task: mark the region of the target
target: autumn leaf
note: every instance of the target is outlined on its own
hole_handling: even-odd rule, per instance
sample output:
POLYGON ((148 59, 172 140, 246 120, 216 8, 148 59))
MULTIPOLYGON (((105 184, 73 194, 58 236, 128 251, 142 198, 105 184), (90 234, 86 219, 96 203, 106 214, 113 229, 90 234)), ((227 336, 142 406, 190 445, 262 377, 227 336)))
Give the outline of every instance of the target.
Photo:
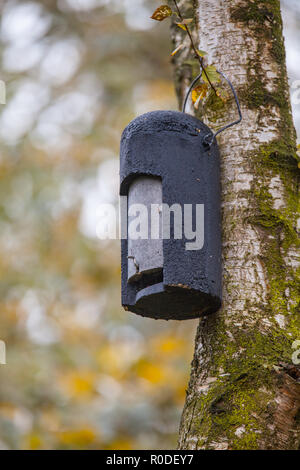
POLYGON ((204 69, 206 73, 205 75, 204 70, 202 74, 202 79, 208 84, 210 79, 211 83, 219 83, 220 81, 220 76, 215 66, 211 65, 209 65, 204 69), (209 77, 209 81, 208 79, 209 77))
POLYGON ((205 83, 196 87, 192 92, 192 100, 194 104, 195 109, 198 109, 201 99, 202 100, 205 98, 208 92, 209 87, 207 83, 205 83))
POLYGON ((192 92, 192 101, 195 103, 199 97, 199 95, 201 99, 205 98, 205 97, 207 94, 209 88, 207 84, 205 83, 194 88, 192 92))
POLYGON ((182 23, 176 23, 178 27, 179 27, 185 31, 187 31, 186 26, 182 23))
POLYGON ((171 9, 168 5, 163 5, 159 7, 155 10, 155 11, 151 17, 153 19, 157 21, 162 21, 168 17, 170 17, 172 14, 173 13, 171 9))
POLYGON ((185 45, 181 44, 171 53, 171 56, 173 56, 179 52, 184 46, 185 45))

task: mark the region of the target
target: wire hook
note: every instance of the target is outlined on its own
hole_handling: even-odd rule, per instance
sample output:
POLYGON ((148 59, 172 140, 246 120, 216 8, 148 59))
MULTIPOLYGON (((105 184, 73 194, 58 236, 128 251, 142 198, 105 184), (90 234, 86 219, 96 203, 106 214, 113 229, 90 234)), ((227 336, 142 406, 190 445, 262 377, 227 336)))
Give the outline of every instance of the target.
MULTIPOLYGON (((239 101, 237 94, 231 82, 225 74, 218 70, 217 71, 228 83, 233 93, 237 107, 239 115, 239 119, 223 127, 216 132, 211 136, 208 133, 204 138, 204 143, 210 147, 211 147, 212 144, 217 135, 229 128, 240 123, 241 122, 243 118, 239 101), (209 140, 207 139, 210 138, 209 140)), ((186 107, 189 96, 193 88, 197 81, 201 78, 203 69, 201 66, 201 71, 199 75, 195 78, 191 84, 185 97, 184 103, 183 105, 182 112, 185 113, 186 111, 186 107)))

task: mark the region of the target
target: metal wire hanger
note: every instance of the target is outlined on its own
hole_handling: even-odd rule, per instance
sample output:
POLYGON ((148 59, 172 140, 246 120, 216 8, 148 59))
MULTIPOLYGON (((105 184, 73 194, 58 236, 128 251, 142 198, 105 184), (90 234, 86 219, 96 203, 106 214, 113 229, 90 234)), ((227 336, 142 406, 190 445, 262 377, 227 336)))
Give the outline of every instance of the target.
MULTIPOLYGON (((211 147, 212 144, 217 135, 218 135, 227 129, 231 127, 240 123, 243 118, 238 97, 236 92, 231 82, 225 74, 218 70, 217 71, 228 83, 233 93, 237 107, 239 115, 239 119, 221 128, 216 132, 211 135, 209 133, 205 136, 203 141, 205 145, 211 147)), ((199 75, 194 79, 189 88, 185 98, 182 110, 183 113, 186 113, 186 107, 189 96, 193 88, 196 83, 202 76, 203 69, 201 66, 201 71, 199 75)))

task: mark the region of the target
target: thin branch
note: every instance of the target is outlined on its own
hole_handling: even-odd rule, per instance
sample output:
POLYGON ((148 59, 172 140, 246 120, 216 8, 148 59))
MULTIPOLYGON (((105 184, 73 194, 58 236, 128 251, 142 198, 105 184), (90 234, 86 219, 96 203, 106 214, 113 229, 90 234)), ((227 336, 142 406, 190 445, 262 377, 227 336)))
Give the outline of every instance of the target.
MULTIPOLYGON (((190 30, 188 26, 189 25, 184 25, 186 29, 188 35, 191 42, 192 48, 199 62, 205 76, 212 89, 213 89, 217 96, 217 92, 208 75, 205 69, 203 61, 203 58, 199 55, 196 47, 190 30)), ((177 0, 173 0, 176 7, 178 15, 182 23, 184 20, 178 5, 177 0)))

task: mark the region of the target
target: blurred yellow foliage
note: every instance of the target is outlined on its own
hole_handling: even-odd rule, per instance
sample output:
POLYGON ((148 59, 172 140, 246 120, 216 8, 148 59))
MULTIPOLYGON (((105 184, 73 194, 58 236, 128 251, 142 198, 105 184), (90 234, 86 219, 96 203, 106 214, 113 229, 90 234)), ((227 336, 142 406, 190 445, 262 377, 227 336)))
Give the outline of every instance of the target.
POLYGON ((137 376, 146 380, 150 382, 151 384, 156 385, 160 384, 164 382, 166 378, 165 372, 162 367, 161 367, 157 364, 151 362, 146 359, 142 359, 144 360, 140 360, 136 366, 137 376))
POLYGON ((184 340, 175 336, 167 335, 168 336, 159 337, 153 341, 154 345, 154 350, 155 350, 159 353, 160 353, 172 356, 176 356, 182 354, 184 354, 185 344, 184 340))
POLYGON ((117 449, 120 450, 133 450, 134 448, 134 442, 130 439, 124 439, 120 438, 111 442, 110 445, 106 446, 105 445, 105 450, 113 450, 117 449))
POLYGON ((39 450, 43 448, 43 442, 41 438, 38 434, 34 433, 35 434, 29 434, 31 435, 27 436, 27 443, 26 447, 28 447, 30 451, 31 450, 39 450))
POLYGON ((82 428, 84 429, 72 430, 64 431, 57 434, 58 439, 60 443, 64 446, 74 448, 72 447, 81 448, 85 448, 89 446, 93 443, 96 438, 96 435, 93 429, 87 428, 82 428))
MULTIPOLYGON (((2 64, 1 77, 8 84, 7 105, 1 106, 0 119, 7 127, 1 131, 0 194, 0 270, 1 290, 0 339, 7 344, 7 365, 1 369, 0 392, 0 447, 32 449, 102 449, 170 448, 176 446, 176 439, 192 353, 192 341, 196 322, 176 323, 144 319, 122 310, 120 297, 120 242, 99 240, 96 235, 98 205, 103 200, 118 204, 118 156, 121 133, 130 120, 138 114, 157 109, 176 109, 177 105, 169 56, 170 49, 169 32, 153 20, 153 29, 135 29, 128 20, 129 2, 120 2, 117 12, 111 10, 110 2, 98 2, 94 9, 86 5, 83 16, 77 8, 87 2, 68 1, 68 8, 61 7, 62 2, 20 2, 4 2, 0 8, 2 29, 10 25, 10 40, 1 44, 3 56, 13 58, 2 64), (33 28, 21 28, 25 51, 19 61, 19 18, 23 16, 33 28), (39 31, 33 42, 31 29, 39 31), (155 422, 150 423, 149 416, 155 416, 155 422)), ((153 7, 152 0, 146 0, 135 6, 140 16, 153 7)))
POLYGON ((121 371, 122 363, 122 357, 117 347, 113 347, 112 345, 106 344, 98 351, 97 356, 97 360, 101 371, 110 373, 113 377, 118 378, 122 378, 122 369, 121 371))
POLYGON ((61 377, 60 382, 65 392, 70 396, 76 398, 83 399, 87 399, 94 391, 96 377, 95 373, 88 371, 83 371, 77 370, 79 371, 72 372, 65 374, 61 377))

